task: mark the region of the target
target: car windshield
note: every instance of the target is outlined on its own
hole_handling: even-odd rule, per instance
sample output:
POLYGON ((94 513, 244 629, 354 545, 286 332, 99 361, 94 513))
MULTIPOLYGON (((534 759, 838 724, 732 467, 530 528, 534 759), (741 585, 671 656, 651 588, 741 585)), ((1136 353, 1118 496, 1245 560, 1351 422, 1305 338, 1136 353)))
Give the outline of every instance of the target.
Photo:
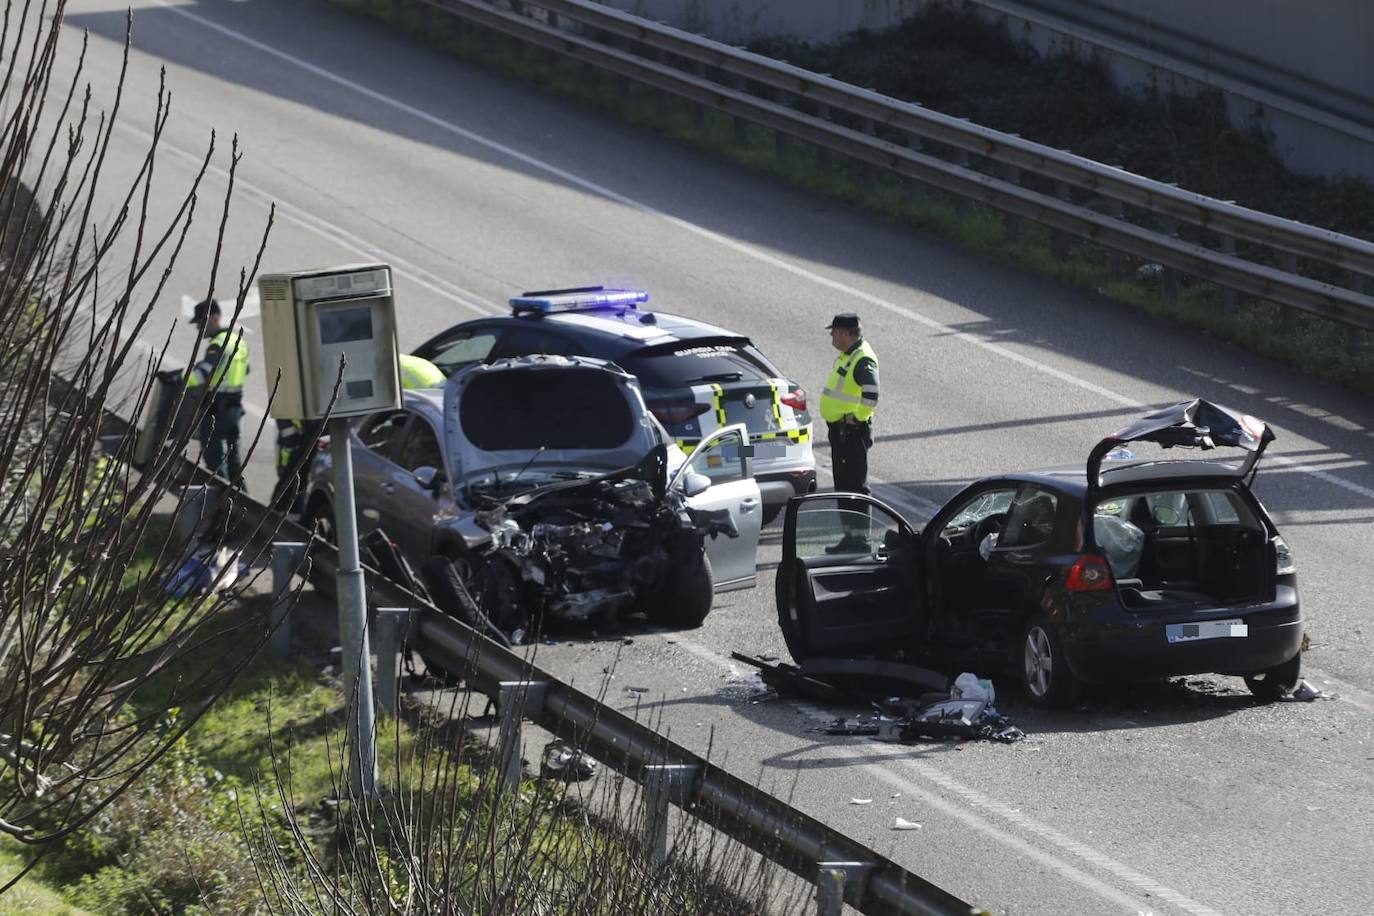
POLYGON ((617 363, 628 372, 635 374, 645 388, 676 388, 708 382, 727 382, 764 379, 777 376, 777 372, 746 338, 714 338, 703 341, 683 340, 674 344, 644 348, 617 359, 617 363))
POLYGON ((465 435, 475 448, 485 451, 526 451, 532 459, 538 450, 612 450, 624 447, 636 431, 635 416, 617 378, 600 369, 567 369, 556 371, 515 371, 497 372, 473 379, 464 390, 458 416, 465 435))

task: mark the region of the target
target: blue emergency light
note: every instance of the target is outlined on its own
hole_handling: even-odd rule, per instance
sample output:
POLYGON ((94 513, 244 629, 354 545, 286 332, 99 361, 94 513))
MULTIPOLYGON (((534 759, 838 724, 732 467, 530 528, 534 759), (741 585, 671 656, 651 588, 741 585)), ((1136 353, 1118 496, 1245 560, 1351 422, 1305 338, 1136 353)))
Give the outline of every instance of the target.
POLYGON ((642 290, 612 289, 597 286, 590 287, 526 292, 519 297, 511 298, 509 304, 515 314, 530 312, 544 314, 613 308, 636 309, 638 303, 648 302, 648 293, 642 290))

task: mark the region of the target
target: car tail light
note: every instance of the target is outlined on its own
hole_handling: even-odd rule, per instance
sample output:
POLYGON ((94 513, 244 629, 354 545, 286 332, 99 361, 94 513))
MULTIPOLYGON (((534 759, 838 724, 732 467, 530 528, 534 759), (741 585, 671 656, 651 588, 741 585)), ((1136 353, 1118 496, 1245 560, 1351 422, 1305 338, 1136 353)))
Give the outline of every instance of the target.
POLYGON ((1086 554, 1080 556, 1068 571, 1065 583, 1066 590, 1074 592, 1085 592, 1109 590, 1115 586, 1107 561, 1101 556, 1086 554))
POLYGON ((1276 556, 1276 575, 1293 575, 1296 571, 1295 559, 1291 548, 1281 536, 1275 536, 1274 541, 1276 556))
POLYGON ((651 412, 664 426, 672 426, 686 422, 710 410, 710 405, 697 403, 693 401, 654 401, 647 404, 651 412))
POLYGON ((780 398, 781 403, 797 411, 807 411, 807 398, 805 390, 800 388, 796 388, 780 398))

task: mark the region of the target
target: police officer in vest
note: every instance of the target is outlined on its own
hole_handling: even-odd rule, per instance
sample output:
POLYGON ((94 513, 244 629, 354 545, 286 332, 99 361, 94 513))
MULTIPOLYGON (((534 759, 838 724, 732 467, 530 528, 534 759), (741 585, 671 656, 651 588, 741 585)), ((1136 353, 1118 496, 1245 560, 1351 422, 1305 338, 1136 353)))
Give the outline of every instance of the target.
POLYGON ((205 463, 211 472, 237 486, 242 486, 239 446, 241 425, 243 415, 242 390, 250 370, 248 348, 241 329, 226 329, 222 327, 220 306, 213 300, 205 300, 195 305, 191 324, 203 327, 207 344, 204 358, 190 369, 186 385, 199 393, 211 392, 210 407, 202 422, 198 437, 202 444, 205 463))
MULTIPOLYGON (((821 415, 828 425, 835 491, 868 494, 868 451, 872 444, 872 422, 879 396, 878 359, 872 348, 863 337, 859 317, 852 313, 836 314, 829 326, 832 345, 839 352, 820 397, 821 415)), ((865 506, 855 503, 846 513, 842 521, 846 532, 840 543, 827 548, 829 553, 865 552, 869 549, 867 512, 865 506)))

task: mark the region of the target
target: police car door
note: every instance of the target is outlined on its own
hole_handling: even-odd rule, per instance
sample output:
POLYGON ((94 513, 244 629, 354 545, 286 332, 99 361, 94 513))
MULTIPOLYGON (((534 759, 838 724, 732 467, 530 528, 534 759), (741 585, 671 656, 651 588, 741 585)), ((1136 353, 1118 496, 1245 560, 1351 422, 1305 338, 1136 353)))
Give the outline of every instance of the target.
POLYGON ((722 533, 706 540, 706 550, 711 564, 716 591, 755 587, 757 575, 756 555, 761 527, 762 507, 759 489, 750 468, 747 434, 743 424, 736 424, 717 431, 702 441, 674 476, 670 486, 683 488, 692 474, 701 475, 710 480, 710 486, 703 491, 686 499, 688 506, 699 511, 727 510, 739 535, 736 539, 722 533))

